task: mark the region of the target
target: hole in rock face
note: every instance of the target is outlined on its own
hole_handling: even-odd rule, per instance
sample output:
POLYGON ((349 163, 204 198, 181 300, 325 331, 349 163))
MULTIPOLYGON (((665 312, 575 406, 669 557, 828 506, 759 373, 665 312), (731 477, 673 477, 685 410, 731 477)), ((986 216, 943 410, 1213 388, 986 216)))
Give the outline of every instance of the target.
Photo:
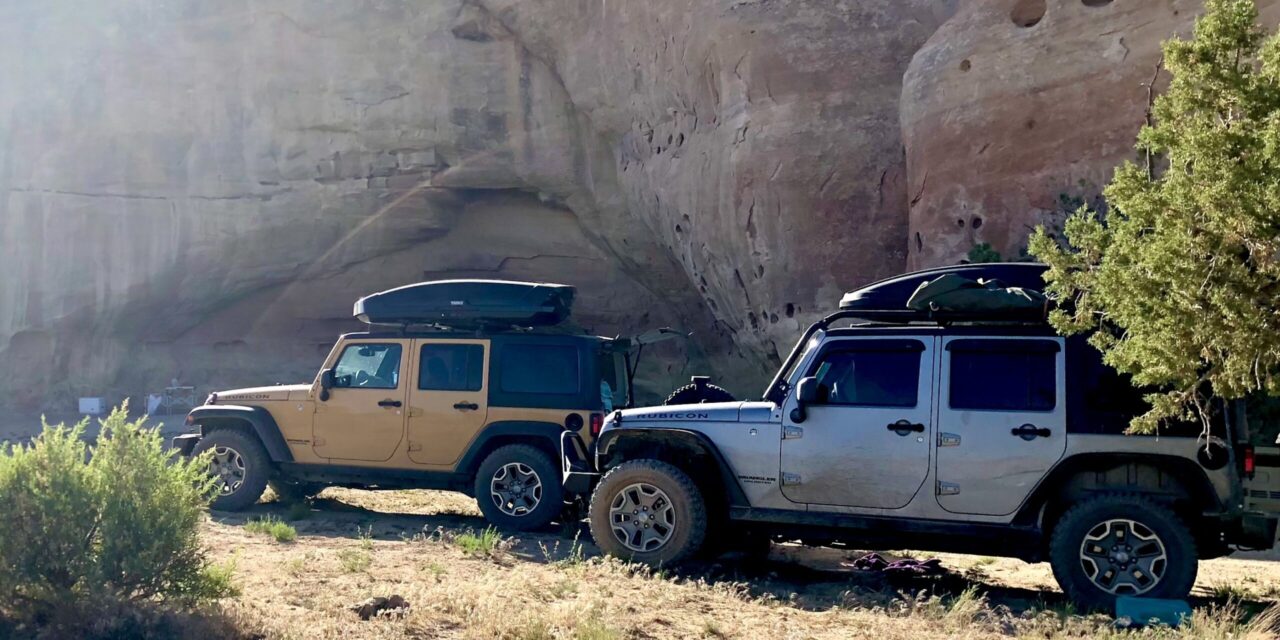
POLYGON ((983 221, 980 216, 974 216, 971 223, 971 227, 974 229, 978 229, 982 227, 983 221))
POLYGON ((1020 27, 1027 28, 1034 26, 1042 20, 1046 12, 1046 0, 1018 0, 1011 13, 1010 17, 1014 24, 1020 27))
POLYGON ((1114 0, 1082 0, 1082 4, 1083 4, 1087 7, 1101 7, 1110 4, 1114 0))
POLYGON ((676 226, 675 224, 675 229, 676 233, 682 233, 683 229, 681 225, 677 224, 676 226))
POLYGON ((785 315, 789 318, 794 317, 795 311, 795 305, 792 303, 787 303, 785 307, 785 315))
POLYGON ((965 72, 969 71, 971 68, 971 62, 968 58, 961 61, 959 67, 960 71, 965 72))
POLYGON ((965 221, 963 218, 959 218, 958 220, 957 218, 957 226, 963 228, 965 225, 965 221))
POLYGON ((916 246, 918 251, 923 249, 923 242, 922 235, 918 232, 916 232, 914 237, 916 246))

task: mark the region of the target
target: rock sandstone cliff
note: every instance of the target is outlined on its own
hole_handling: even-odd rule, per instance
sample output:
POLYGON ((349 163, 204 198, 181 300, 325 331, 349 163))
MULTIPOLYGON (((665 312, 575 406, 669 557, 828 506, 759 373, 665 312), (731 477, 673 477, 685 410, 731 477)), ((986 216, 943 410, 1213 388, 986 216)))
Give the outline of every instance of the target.
POLYGON ((65 408, 76 395, 139 395, 177 379, 204 389, 309 379, 337 333, 360 328, 349 318, 351 301, 365 293, 427 278, 488 277, 561 281, 579 286, 578 323, 588 330, 613 335, 669 324, 692 332, 690 342, 661 349, 642 372, 650 397, 707 370, 740 396, 755 394, 806 323, 833 309, 840 292, 909 267, 955 262, 980 241, 1015 255, 1029 225, 1055 219, 1067 203, 1093 196, 1131 149, 1163 38, 1186 31, 1200 6, 1192 1, 1016 0, 543 0, 229 0, 223 1, 53 0, 0 6, 0 369, 0 405, 65 408))

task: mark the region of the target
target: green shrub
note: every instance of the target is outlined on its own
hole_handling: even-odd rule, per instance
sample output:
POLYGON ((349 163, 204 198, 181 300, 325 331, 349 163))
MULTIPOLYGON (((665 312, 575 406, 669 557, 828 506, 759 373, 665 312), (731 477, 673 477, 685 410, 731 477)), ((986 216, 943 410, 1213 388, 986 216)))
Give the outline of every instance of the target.
POLYGON ((213 479, 207 474, 208 458, 174 459, 164 445, 158 430, 144 427, 144 419, 128 422, 127 407, 120 407, 103 420, 97 443, 91 446, 82 441, 87 420, 71 428, 45 424, 43 432, 28 445, 14 444, 0 449, 0 500, 6 522, 0 529, 0 616, 42 623, 56 610, 65 613, 92 602, 164 601, 188 605, 226 595, 232 588, 228 573, 210 565, 198 540, 198 527, 213 495, 213 479))
POLYGON ((500 551, 503 539, 496 529, 491 526, 478 533, 470 531, 457 535, 454 540, 455 544, 466 554, 478 557, 492 557, 500 551))
POLYGON ((297 533, 295 528, 274 516, 269 515, 263 518, 249 521, 244 528, 251 533, 260 533, 269 535, 278 542, 291 542, 296 539, 297 533))

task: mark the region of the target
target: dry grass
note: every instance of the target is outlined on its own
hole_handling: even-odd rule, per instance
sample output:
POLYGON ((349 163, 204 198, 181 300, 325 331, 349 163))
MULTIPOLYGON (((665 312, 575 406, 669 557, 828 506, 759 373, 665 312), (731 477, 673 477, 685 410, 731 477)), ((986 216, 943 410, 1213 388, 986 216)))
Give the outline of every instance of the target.
MULTIPOLYGON (((1130 637, 1136 634, 1115 630, 1108 616, 1075 616, 1062 602, 1046 566, 1009 560, 943 555, 944 564, 958 571, 977 565, 983 570, 977 584, 962 579, 891 586, 842 566, 849 554, 834 550, 779 546, 768 563, 753 565, 728 561, 687 573, 657 572, 599 557, 577 530, 504 537, 488 531, 471 502, 459 496, 429 492, 376 493, 330 490, 317 503, 313 517, 297 523, 299 537, 293 545, 279 545, 243 530, 244 517, 216 514, 203 533, 218 558, 235 559, 241 596, 222 602, 226 613, 245 630, 272 638, 583 638, 873 638, 883 640, 926 638, 1039 638, 1130 637), (346 607, 368 597, 401 594, 412 606, 404 616, 378 616, 363 622, 346 607)), ((1276 638, 1277 619, 1270 613, 1240 624, 1246 610, 1261 611, 1266 599, 1236 603, 1243 591, 1220 588, 1250 578, 1249 597, 1280 593, 1280 568, 1261 561, 1220 560, 1203 563, 1200 595, 1229 595, 1231 604, 1202 599, 1195 619, 1181 630, 1144 630, 1137 637, 1184 638, 1276 638)))

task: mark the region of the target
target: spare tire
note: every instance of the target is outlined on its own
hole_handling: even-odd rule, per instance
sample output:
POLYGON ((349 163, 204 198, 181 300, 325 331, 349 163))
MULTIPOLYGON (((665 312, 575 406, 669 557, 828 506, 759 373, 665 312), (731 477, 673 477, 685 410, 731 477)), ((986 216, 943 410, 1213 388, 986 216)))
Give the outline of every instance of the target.
POLYGON ((736 399, 724 389, 709 382, 710 378, 701 376, 691 378, 691 383, 675 390, 664 400, 664 405, 698 404, 703 403, 730 402, 736 399))

